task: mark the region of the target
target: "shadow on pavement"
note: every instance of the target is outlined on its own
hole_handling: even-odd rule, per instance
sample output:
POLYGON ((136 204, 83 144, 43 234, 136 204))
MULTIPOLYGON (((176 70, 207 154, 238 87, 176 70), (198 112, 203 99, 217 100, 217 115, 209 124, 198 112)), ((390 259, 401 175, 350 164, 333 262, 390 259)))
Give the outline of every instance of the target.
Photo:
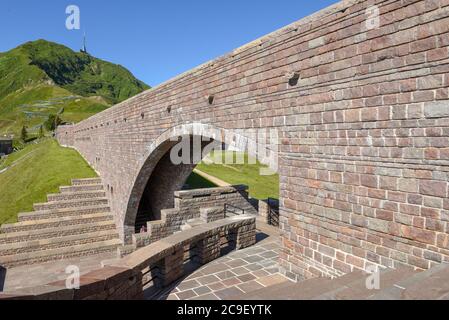
POLYGON ((3 292, 4 288, 4 286, 6 278, 6 269, 1 266, 0 267, 0 292, 3 292))

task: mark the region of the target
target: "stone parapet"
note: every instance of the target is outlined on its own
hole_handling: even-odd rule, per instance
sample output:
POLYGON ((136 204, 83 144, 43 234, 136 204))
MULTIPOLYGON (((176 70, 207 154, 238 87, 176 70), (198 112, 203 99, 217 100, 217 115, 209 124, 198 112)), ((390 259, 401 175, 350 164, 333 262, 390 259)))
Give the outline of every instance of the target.
POLYGON ((145 290, 157 290, 169 285, 183 276, 188 269, 187 264, 191 262, 202 264, 212 261, 220 256, 220 240, 223 235, 235 234, 238 240, 236 249, 243 249, 255 243, 256 236, 255 229, 255 217, 248 215, 244 215, 202 225, 197 228, 179 233, 140 249, 123 258, 115 263, 81 276, 79 289, 68 289, 64 280, 32 288, 0 293, 0 299, 13 300, 120 300, 143 299, 145 290))

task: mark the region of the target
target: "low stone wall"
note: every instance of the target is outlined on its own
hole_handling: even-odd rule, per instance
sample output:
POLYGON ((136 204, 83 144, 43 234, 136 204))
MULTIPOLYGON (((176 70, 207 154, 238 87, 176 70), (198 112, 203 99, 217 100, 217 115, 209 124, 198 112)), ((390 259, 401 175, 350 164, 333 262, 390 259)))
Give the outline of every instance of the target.
POLYGON ((200 211, 200 215, 202 220, 206 223, 208 223, 220 220, 225 218, 226 214, 224 208, 225 207, 214 207, 210 208, 202 208, 200 211))
POLYGON ((271 225, 277 227, 279 227, 279 201, 274 199, 269 199, 267 200, 259 200, 258 205, 258 213, 261 218, 266 224, 271 225))
POLYGON ((236 185, 236 186, 212 188, 206 189, 187 190, 175 192, 175 207, 181 210, 184 215, 189 215, 193 217, 199 217, 201 208, 205 208, 223 206, 227 203, 242 209, 247 213, 253 214, 257 214, 257 210, 253 207, 249 201, 248 191, 248 186, 244 185, 236 185))
POLYGON ((67 289, 64 280, 32 288, 0 293, 0 299, 13 300, 135 300, 142 299, 150 292, 158 292, 166 286, 183 277, 188 263, 194 262, 200 265, 211 261, 219 257, 223 243, 233 243, 236 249, 241 249, 254 245, 256 241, 256 218, 250 215, 244 215, 225 219, 208 224, 203 225, 193 229, 176 234, 134 252, 116 263, 81 276, 79 289, 67 289))
POLYGON ((248 197, 247 186, 243 185, 223 187, 204 189, 188 190, 175 192, 175 208, 160 211, 162 220, 147 222, 148 232, 133 235, 132 240, 132 244, 137 248, 145 246, 169 236, 180 230, 181 226, 185 224, 189 219, 199 218, 201 209, 216 207, 224 207, 227 203, 242 209, 247 213, 256 215, 257 211, 249 202, 248 197))
POLYGON ((73 146, 74 144, 74 139, 73 128, 75 128, 71 125, 61 125, 60 127, 59 125, 55 131, 55 133, 59 143, 63 146, 73 146))

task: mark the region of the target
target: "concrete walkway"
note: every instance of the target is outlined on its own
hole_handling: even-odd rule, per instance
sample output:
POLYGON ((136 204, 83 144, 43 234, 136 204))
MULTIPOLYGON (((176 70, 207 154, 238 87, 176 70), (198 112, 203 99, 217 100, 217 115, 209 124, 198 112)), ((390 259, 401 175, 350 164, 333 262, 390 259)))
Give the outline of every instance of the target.
MULTIPOLYGON (((258 243, 252 247, 231 253, 202 267, 167 291, 158 299, 179 300, 225 300, 230 297, 244 293, 249 293, 270 286, 290 281, 285 277, 279 273, 278 258, 280 247, 280 243, 279 232, 275 228, 264 225, 262 230, 258 230, 258 243)), ((262 229, 260 224, 259 223, 258 229, 262 229)))

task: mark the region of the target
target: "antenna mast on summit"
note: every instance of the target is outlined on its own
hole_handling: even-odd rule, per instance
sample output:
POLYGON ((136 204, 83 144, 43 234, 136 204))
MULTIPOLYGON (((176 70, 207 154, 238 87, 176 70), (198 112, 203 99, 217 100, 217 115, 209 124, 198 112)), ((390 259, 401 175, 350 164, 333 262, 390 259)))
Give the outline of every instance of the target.
POLYGON ((86 38, 86 32, 84 32, 83 43, 83 49, 81 50, 83 53, 87 53, 86 38))

